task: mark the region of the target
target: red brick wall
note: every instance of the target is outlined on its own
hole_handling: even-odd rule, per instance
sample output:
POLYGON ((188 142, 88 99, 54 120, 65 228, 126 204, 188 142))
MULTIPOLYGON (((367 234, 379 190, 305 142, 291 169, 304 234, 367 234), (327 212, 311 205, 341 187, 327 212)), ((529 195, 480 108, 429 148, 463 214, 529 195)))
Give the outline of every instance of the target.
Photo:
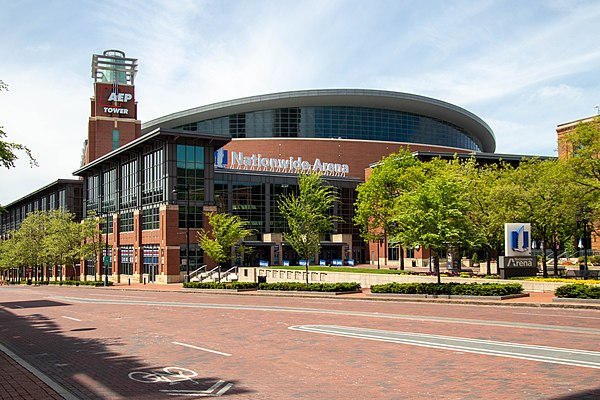
MULTIPOLYGON (((257 139, 234 139, 223 148, 230 151, 243 152, 245 157, 254 154, 260 154, 264 157, 272 157, 285 159, 291 157, 301 157, 312 164, 317 158, 324 162, 348 164, 349 170, 347 176, 361 179, 365 179, 365 170, 369 165, 379 161, 386 156, 408 146, 408 144, 389 142, 380 142, 353 140, 279 138, 257 139)), ((410 151, 429 151, 438 152, 442 151, 462 153, 467 153, 471 151, 437 146, 418 145, 410 144, 410 151)), ((231 154, 229 158, 231 164, 231 154)))

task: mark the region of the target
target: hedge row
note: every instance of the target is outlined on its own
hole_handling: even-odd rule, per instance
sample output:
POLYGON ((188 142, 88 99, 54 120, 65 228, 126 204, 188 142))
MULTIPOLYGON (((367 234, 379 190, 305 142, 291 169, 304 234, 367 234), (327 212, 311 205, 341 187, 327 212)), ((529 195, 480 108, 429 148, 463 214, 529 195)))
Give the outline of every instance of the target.
POLYGON ((353 282, 329 283, 313 283, 309 284, 297 282, 276 282, 274 283, 261 283, 259 286, 259 290, 269 290, 292 291, 305 291, 328 292, 344 292, 359 291, 361 287, 359 283, 353 282))
POLYGON ((187 282, 182 284, 184 288, 205 289, 256 289, 258 286, 258 284, 253 282, 187 282))
POLYGON ((488 296, 502 296, 522 293, 523 288, 521 284, 473 283, 421 283, 393 283, 378 285, 371 285, 371 293, 387 293, 410 294, 450 295, 488 296))
POLYGON ((593 299, 600 299, 600 286, 594 286, 586 284, 579 283, 575 284, 566 285, 558 287, 555 291, 555 296, 563 298, 570 298, 593 299))

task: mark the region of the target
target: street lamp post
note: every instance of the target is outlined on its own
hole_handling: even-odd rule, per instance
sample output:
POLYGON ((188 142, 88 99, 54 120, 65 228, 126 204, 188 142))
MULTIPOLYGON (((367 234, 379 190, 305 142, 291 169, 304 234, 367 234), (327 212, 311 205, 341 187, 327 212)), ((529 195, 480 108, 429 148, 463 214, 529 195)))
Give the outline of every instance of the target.
POLYGON ((581 222, 583 225, 583 236, 580 240, 579 245, 580 250, 583 250, 584 254, 584 264, 580 266, 580 270, 586 270, 588 269, 587 256, 587 227, 588 219, 586 215, 586 211, 584 207, 581 213, 581 219, 580 217, 581 222))
MULTIPOLYGON (((185 216, 186 238, 186 274, 183 282, 189 282, 190 268, 190 252, 189 229, 189 215, 190 203, 189 184, 186 184, 184 189, 186 194, 186 209, 185 216)), ((171 192, 177 196, 177 188, 171 192)))

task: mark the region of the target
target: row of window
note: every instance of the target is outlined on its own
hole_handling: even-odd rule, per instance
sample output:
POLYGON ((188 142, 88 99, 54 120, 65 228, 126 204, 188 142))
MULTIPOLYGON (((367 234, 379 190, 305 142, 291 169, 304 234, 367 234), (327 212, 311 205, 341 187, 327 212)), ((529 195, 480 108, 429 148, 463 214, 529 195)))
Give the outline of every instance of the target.
POLYGON ((81 200, 81 188, 73 188, 71 202, 74 202, 75 206, 67 202, 67 189, 61 189, 57 191, 32 200, 24 204, 9 208, 6 212, 0 214, 0 234, 5 234, 10 231, 19 229, 22 222, 30 212, 38 211, 61 210, 74 212, 79 217, 81 213, 81 207, 76 206, 81 200))
POLYGON ((181 129, 226 135, 236 138, 271 137, 302 137, 337 138, 367 140, 379 140, 451 146, 473 150, 480 150, 479 142, 460 127, 440 119, 407 112, 361 107, 339 106, 329 107, 299 107, 262 110, 201 121, 179 127, 181 129))
MULTIPOLYGON (((156 244, 142 245, 142 274, 156 274, 159 261, 159 246, 156 244)), ((134 253, 134 247, 131 245, 122 245, 119 250, 120 255, 119 259, 120 265, 119 269, 120 274, 129 275, 133 275, 134 253)), ((189 257, 190 263, 190 271, 193 271, 203 265, 203 252, 197 244, 191 244, 189 257)), ((187 253, 187 247, 183 244, 180 248, 180 266, 181 271, 186 271, 187 253)), ((112 275, 112 249, 103 250, 103 258, 108 255, 110 262, 110 266, 106 269, 102 266, 102 274, 107 273, 112 275)), ((85 275, 94 275, 96 270, 94 260, 86 260, 85 265, 85 275)))
MULTIPOLYGON (((215 181, 215 201, 219 212, 228 212, 238 216, 247 221, 248 226, 260 232, 266 231, 268 223, 269 232, 285 232, 287 228, 286 222, 279 210, 279 202, 282 197, 298 192, 298 185, 245 182, 235 182, 229 183, 221 181, 215 181)), ((354 203, 356 199, 356 191, 352 188, 337 188, 341 201, 331 211, 342 218, 342 222, 338 222, 334 228, 336 233, 353 233, 354 229, 353 221, 354 213, 354 203)))
POLYGON ((90 175, 86 179, 86 213, 95 212, 114 212, 119 204, 121 208, 137 207, 138 203, 138 198, 141 194, 142 204, 154 204, 164 201, 164 189, 165 173, 163 150, 159 149, 144 155, 142 159, 142 171, 138 173, 139 164, 137 159, 131 159, 124 162, 119 166, 105 171, 101 174, 90 175), (141 193, 138 192, 141 188, 141 193))

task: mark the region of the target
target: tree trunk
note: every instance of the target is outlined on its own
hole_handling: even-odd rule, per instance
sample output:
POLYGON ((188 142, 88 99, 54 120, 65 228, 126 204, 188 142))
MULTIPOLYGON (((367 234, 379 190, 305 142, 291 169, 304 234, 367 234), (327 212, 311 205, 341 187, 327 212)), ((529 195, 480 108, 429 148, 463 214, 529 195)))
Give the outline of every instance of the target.
POLYGON ((491 275, 491 256, 492 250, 491 245, 490 247, 486 248, 486 273, 488 276, 491 275))
POLYGON ((552 248, 553 252, 554 268, 554 276, 557 277, 558 275, 558 252, 559 248, 558 244, 556 240, 554 240, 553 243, 552 248))
POLYGON ((440 268, 440 260, 437 252, 435 250, 434 253, 433 251, 434 255, 433 261, 434 259, 435 270, 437 278, 437 283, 440 284, 441 284, 440 268))
POLYGON ((399 244, 400 260, 400 270, 404 270, 404 250, 402 246, 400 245, 399 244))
POLYGON ((541 244, 540 248, 542 253, 541 255, 542 259, 542 269, 543 277, 546 278, 548 277, 547 268, 547 266, 545 254, 545 241, 543 240, 541 240, 541 244))

